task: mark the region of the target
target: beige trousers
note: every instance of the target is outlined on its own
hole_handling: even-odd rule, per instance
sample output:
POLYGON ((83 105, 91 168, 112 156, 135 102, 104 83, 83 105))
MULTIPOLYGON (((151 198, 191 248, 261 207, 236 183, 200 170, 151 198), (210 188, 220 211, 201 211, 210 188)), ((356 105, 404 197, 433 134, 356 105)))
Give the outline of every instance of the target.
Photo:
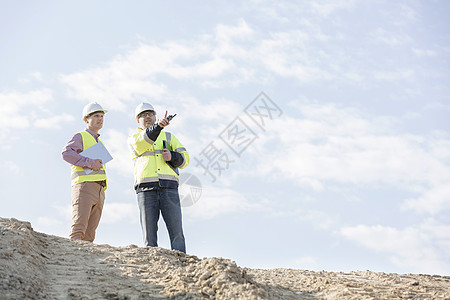
POLYGON ((103 187, 96 182, 82 182, 84 183, 79 183, 72 186, 72 223, 70 235, 70 239, 83 240, 93 242, 95 238, 95 232, 98 226, 102 213, 105 197, 105 193, 103 187))

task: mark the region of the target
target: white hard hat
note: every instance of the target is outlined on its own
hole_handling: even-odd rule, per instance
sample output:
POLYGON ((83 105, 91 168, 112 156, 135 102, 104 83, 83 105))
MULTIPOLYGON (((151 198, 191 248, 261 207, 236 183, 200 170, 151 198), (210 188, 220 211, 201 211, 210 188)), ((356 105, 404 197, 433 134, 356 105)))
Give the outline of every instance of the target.
POLYGON ((82 117, 84 118, 95 112, 103 112, 104 114, 108 111, 106 110, 104 110, 101 105, 96 102, 92 102, 83 107, 82 117))
POLYGON ((145 103, 143 102, 136 107, 135 112, 135 117, 137 118, 139 115, 140 114, 145 111, 155 111, 152 105, 148 103, 145 103))

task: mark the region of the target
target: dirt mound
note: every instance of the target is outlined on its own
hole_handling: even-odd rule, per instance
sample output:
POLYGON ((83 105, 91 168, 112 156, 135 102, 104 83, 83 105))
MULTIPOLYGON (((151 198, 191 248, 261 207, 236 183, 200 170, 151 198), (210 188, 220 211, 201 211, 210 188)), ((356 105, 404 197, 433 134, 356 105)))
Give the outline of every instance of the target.
POLYGON ((35 236, 37 235, 28 222, 20 222, 14 219, 0 219, 0 299, 24 299, 43 298, 45 285, 42 276, 42 270, 45 269, 45 260, 41 250, 45 247, 35 236))
POLYGON ((63 238, 35 232, 29 223, 16 220, 0 218, 0 299, 251 299, 450 299, 450 277, 423 275, 404 275, 366 272, 338 273, 283 269, 265 270, 242 268, 232 261, 221 258, 199 258, 195 256, 161 248, 139 247, 132 245, 125 247, 114 247, 70 240, 63 238))

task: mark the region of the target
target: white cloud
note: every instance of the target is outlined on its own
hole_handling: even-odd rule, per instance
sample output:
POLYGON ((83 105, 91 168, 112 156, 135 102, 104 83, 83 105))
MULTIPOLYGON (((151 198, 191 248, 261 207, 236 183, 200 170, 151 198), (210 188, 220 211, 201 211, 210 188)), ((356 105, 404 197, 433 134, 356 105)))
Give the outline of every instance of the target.
POLYGON ((61 220, 55 218, 45 217, 39 217, 37 220, 36 226, 45 228, 48 227, 59 227, 64 224, 63 223, 61 220))
POLYGON ((303 213, 303 215, 297 215, 300 219, 306 221, 310 222, 313 226, 322 230, 333 230, 335 229, 337 224, 338 224, 338 220, 336 216, 331 215, 320 210, 308 210, 303 213))
POLYGON ((411 43, 412 41, 411 37, 409 37, 406 33, 402 32, 394 32, 387 30, 383 28, 378 28, 371 34, 373 39, 381 43, 386 44, 389 46, 394 46, 392 47, 401 46, 411 43))
POLYGON ((45 118, 36 119, 34 122, 34 126, 39 128, 54 129, 60 129, 65 123, 74 121, 75 120, 74 116, 64 113, 63 114, 45 118))
POLYGON ((423 49, 413 48, 412 50, 415 55, 419 57, 433 57, 437 56, 437 52, 435 50, 427 49, 423 49))
POLYGON ((202 195, 198 202, 191 206, 185 207, 183 212, 187 222, 190 221, 210 219, 222 214, 260 210, 264 211, 267 208, 259 204, 255 204, 251 203, 241 194, 233 189, 222 188, 211 186, 204 186, 202 189, 202 195))
POLYGON ((0 94, 0 103, 2 104, 0 107, 2 113, 16 113, 25 106, 25 109, 29 109, 30 105, 33 106, 39 106, 46 103, 52 99, 52 90, 45 88, 44 89, 31 91, 27 93, 19 93, 15 92, 0 94))
MULTIPOLYGON (((418 195, 406 201, 404 208, 413 209, 419 212, 436 214, 449 209, 450 203, 448 184, 450 180, 450 154, 446 149, 450 141, 444 136, 421 136, 396 132, 396 120, 384 117, 372 117, 357 109, 338 107, 330 104, 294 103, 301 115, 298 119, 286 116, 281 120, 273 120, 271 124, 274 128, 284 128, 280 131, 276 130, 265 132, 247 151, 253 155, 256 172, 261 177, 290 179, 303 186, 309 186, 314 190, 319 191, 330 184, 347 184, 363 186, 368 184, 372 186, 381 184, 418 195), (283 155, 279 155, 281 148, 271 145, 289 145, 282 148, 283 155), (276 153, 266 149, 275 149, 276 153)), ((234 166, 233 173, 243 176, 249 173, 249 168, 234 166)))
MULTIPOLYGON (((259 176, 265 178, 278 178, 290 179, 303 186, 307 186, 316 191, 323 191, 331 183, 338 186, 342 184, 362 186, 372 186, 383 185, 418 195, 404 200, 403 208, 426 214, 439 214, 449 209, 450 199, 446 195, 450 194, 447 187, 450 180, 450 154, 449 150, 450 141, 447 135, 437 135, 433 134, 425 136, 406 134, 398 132, 397 125, 401 120, 382 116, 374 117, 358 109, 327 104, 301 103, 295 102, 290 105, 302 115, 298 118, 286 116, 281 120, 276 119, 271 121, 272 128, 283 128, 283 131, 271 130, 265 132, 247 151, 255 159, 239 165, 234 164, 227 175, 220 179, 222 183, 231 185, 244 176, 259 176), (281 156, 267 149, 282 150, 272 145, 286 145, 281 156), (254 167, 248 168, 249 163, 254 167)), ((219 131, 223 130, 224 126, 219 126, 219 131)), ((208 136, 218 136, 211 132, 208 136)), ((290 115, 294 115, 296 111, 292 111, 290 115)))
POLYGON ((33 81, 41 82, 43 81, 43 77, 41 73, 36 71, 35 72, 31 72, 29 73, 27 78, 23 78, 19 80, 22 83, 29 83, 33 81))
POLYGON ((144 41, 134 49, 124 54, 115 56, 107 63, 102 66, 71 74, 62 75, 61 79, 69 88, 71 97, 82 99, 95 99, 112 109, 119 110, 125 109, 127 103, 133 102, 142 97, 153 98, 156 102, 174 93, 167 86, 168 81, 162 79, 168 76, 172 79, 192 83, 203 88, 220 88, 241 86, 246 83, 263 83, 280 78, 293 78, 302 83, 340 81, 344 84, 371 85, 364 79, 377 80, 413 80, 423 74, 423 69, 419 72, 415 64, 392 64, 392 60, 380 57, 373 48, 374 43, 383 45, 397 46, 411 43, 411 38, 404 32, 398 31, 392 32, 384 28, 378 28, 371 34, 372 38, 364 41, 355 47, 351 37, 325 30, 316 19, 316 14, 326 16, 338 10, 352 8, 356 2, 352 1, 316 2, 310 5, 292 5, 287 3, 270 5, 264 3, 265 10, 268 5, 275 16, 281 11, 292 13, 297 10, 308 11, 308 15, 301 19, 301 27, 277 28, 267 31, 254 26, 244 19, 239 19, 234 25, 218 24, 208 33, 195 36, 188 40, 172 40, 155 43, 144 41), (342 47, 343 42, 348 46, 342 47), (309 15, 312 11, 314 16, 309 15))
POLYGON ((71 223, 71 218, 70 214, 65 218, 59 218, 56 216, 47 217, 45 216, 38 217, 37 220, 31 220, 34 230, 45 233, 64 237, 68 237, 70 229, 71 223))
POLYGON ((321 57, 314 53, 314 55, 308 46, 311 42, 311 37, 303 31, 295 30, 296 31, 274 33, 270 35, 270 38, 263 39, 254 49, 255 57, 258 64, 262 64, 266 68, 265 72, 273 72, 278 75, 284 77, 293 77, 297 79, 301 82, 307 82, 319 80, 328 80, 335 76, 323 65, 323 61, 329 59, 326 57, 321 57))
POLYGON ((71 90, 70 95, 75 98, 82 99, 91 99, 97 101, 109 109, 122 110, 126 109, 124 102, 134 101, 133 97, 139 96, 144 97, 157 98, 164 94, 166 87, 162 84, 155 83, 151 78, 156 67, 164 61, 164 57, 155 55, 153 47, 142 46, 125 57, 119 56, 115 57, 111 62, 102 68, 100 67, 82 72, 61 76, 61 81, 69 86, 71 90), (146 52, 146 56, 141 56, 142 52, 146 52))
POLYGON ((120 175, 132 178, 133 170, 133 163, 131 158, 131 154, 127 142, 128 136, 121 131, 114 129, 107 129, 104 134, 101 138, 105 145, 108 150, 113 158, 114 159, 107 163, 107 170, 110 169, 115 170, 120 175))
POLYGON ((372 226, 362 225, 351 227, 345 227, 340 230, 341 235, 362 245, 370 249, 377 251, 390 253, 392 262, 400 267, 417 272, 422 272, 442 274, 448 274, 450 267, 447 258, 450 253, 447 246, 450 241, 450 225, 439 225, 432 221, 429 221, 419 226, 400 229, 379 225, 372 226))
POLYGON ((58 205, 48 205, 47 208, 49 207, 53 210, 49 215, 48 209, 44 212, 40 212, 40 216, 36 216, 36 220, 30 220, 32 223, 35 230, 40 232, 44 232, 47 234, 51 234, 66 237, 69 235, 72 217, 72 208, 71 204, 63 205, 56 204, 58 205))
POLYGON ((29 74, 31 78, 32 77, 34 80, 39 81, 43 81, 43 77, 41 73, 36 71, 34 72, 32 72, 29 74))
POLYGON ((428 213, 432 215, 438 214, 450 210, 450 180, 440 185, 431 187, 424 192, 420 197, 407 199, 404 203, 403 206, 404 209, 411 209, 417 212, 422 213, 428 213))
MULTIPOLYGON (((338 223, 338 218, 323 211, 319 210, 305 209, 301 208, 285 210, 280 208, 279 203, 273 203, 273 201, 258 202, 264 207, 264 211, 272 218, 277 219, 293 219, 297 221, 302 222, 309 223, 312 227, 317 228, 321 230, 333 230, 338 223)), ((305 196, 306 201, 302 199, 303 201, 308 202, 312 200, 305 196)), ((287 207, 287 204, 284 205, 287 207)))
MULTIPOLYGON (((254 32, 250 27, 245 21, 244 19, 240 19, 237 26, 229 26, 221 24, 217 25, 215 29, 215 38, 225 45, 229 44, 230 40, 234 39, 245 40, 248 38, 253 36, 254 32)), ((229 54, 229 52, 225 52, 229 54)))
POLYGON ((411 69, 403 69, 405 70, 385 71, 374 71, 374 78, 378 80, 384 80, 389 81, 402 80, 400 81, 410 80, 414 78, 414 71, 411 69))
POLYGON ((58 215, 67 220, 71 220, 72 216, 72 205, 70 204, 66 205, 53 205, 53 208, 57 211, 58 215))
MULTIPOLYGON (((415 22, 417 19, 418 14, 414 8, 404 3, 400 3, 392 2, 394 5, 398 5, 398 11, 396 8, 395 13, 390 14, 390 19, 392 23, 398 26, 406 26, 410 24, 415 22)), ((409 3, 407 4, 411 4, 413 3, 409 3)))
POLYGON ((249 12, 253 15, 257 15, 261 21, 272 25, 274 21, 279 24, 292 24, 304 18, 307 18, 316 20, 317 18, 324 19, 329 23, 332 16, 343 10, 351 10, 358 2, 354 0, 318 1, 278 1, 254 0, 241 3, 241 7, 249 12))
POLYGON ((138 208, 135 203, 115 203, 107 202, 104 206, 101 222, 107 224, 120 223, 126 222, 132 224, 136 223, 139 215, 138 208))
POLYGON ((25 128, 30 126, 30 115, 34 109, 46 109, 42 106, 52 100, 52 90, 45 88, 44 89, 31 91, 26 93, 13 92, 0 94, 0 115, 3 115, 0 119, 0 126, 3 128, 25 128))
POLYGON ((193 82, 198 85, 211 88, 235 87, 250 82, 265 82, 272 79, 275 75, 295 78, 301 82, 321 81, 341 77, 347 82, 351 79, 361 83, 362 76, 355 71, 344 71, 339 65, 343 61, 341 52, 324 52, 320 45, 341 38, 317 32, 317 29, 303 30, 275 31, 267 34, 252 28, 245 20, 241 19, 235 26, 218 24, 211 33, 195 37, 190 40, 181 40, 169 41, 158 44, 143 44, 123 55, 118 55, 103 66, 71 74, 61 76, 62 82, 68 86, 72 97, 80 99, 96 99, 111 109, 123 110, 126 103, 133 102, 141 97, 149 97, 157 101, 173 93, 160 80, 160 75, 166 75, 173 79, 193 82))
POLYGON ((2 160, 4 161, 0 161, 2 166, 3 171, 7 171, 4 173, 10 174, 14 174, 18 175, 21 170, 21 167, 13 161, 8 161, 2 160))
POLYGON ((352 0, 348 1, 349 0, 339 0, 337 1, 317 1, 311 2, 312 9, 319 15, 325 18, 329 17, 332 14, 339 10, 352 8, 354 5, 356 1, 352 0))

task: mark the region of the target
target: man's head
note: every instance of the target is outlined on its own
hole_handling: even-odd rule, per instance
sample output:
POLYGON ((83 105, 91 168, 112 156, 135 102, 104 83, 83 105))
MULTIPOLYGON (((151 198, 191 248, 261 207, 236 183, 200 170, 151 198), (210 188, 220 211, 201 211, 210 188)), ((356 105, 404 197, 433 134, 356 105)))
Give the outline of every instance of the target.
POLYGON ((103 119, 104 115, 107 111, 102 108, 97 102, 91 102, 84 107, 82 113, 84 122, 87 124, 87 128, 93 131, 98 133, 98 131, 102 128, 103 124, 103 119))
POLYGON ((148 103, 141 103, 136 107, 135 112, 135 116, 137 121, 143 129, 151 127, 156 121, 156 113, 152 105, 148 103))

